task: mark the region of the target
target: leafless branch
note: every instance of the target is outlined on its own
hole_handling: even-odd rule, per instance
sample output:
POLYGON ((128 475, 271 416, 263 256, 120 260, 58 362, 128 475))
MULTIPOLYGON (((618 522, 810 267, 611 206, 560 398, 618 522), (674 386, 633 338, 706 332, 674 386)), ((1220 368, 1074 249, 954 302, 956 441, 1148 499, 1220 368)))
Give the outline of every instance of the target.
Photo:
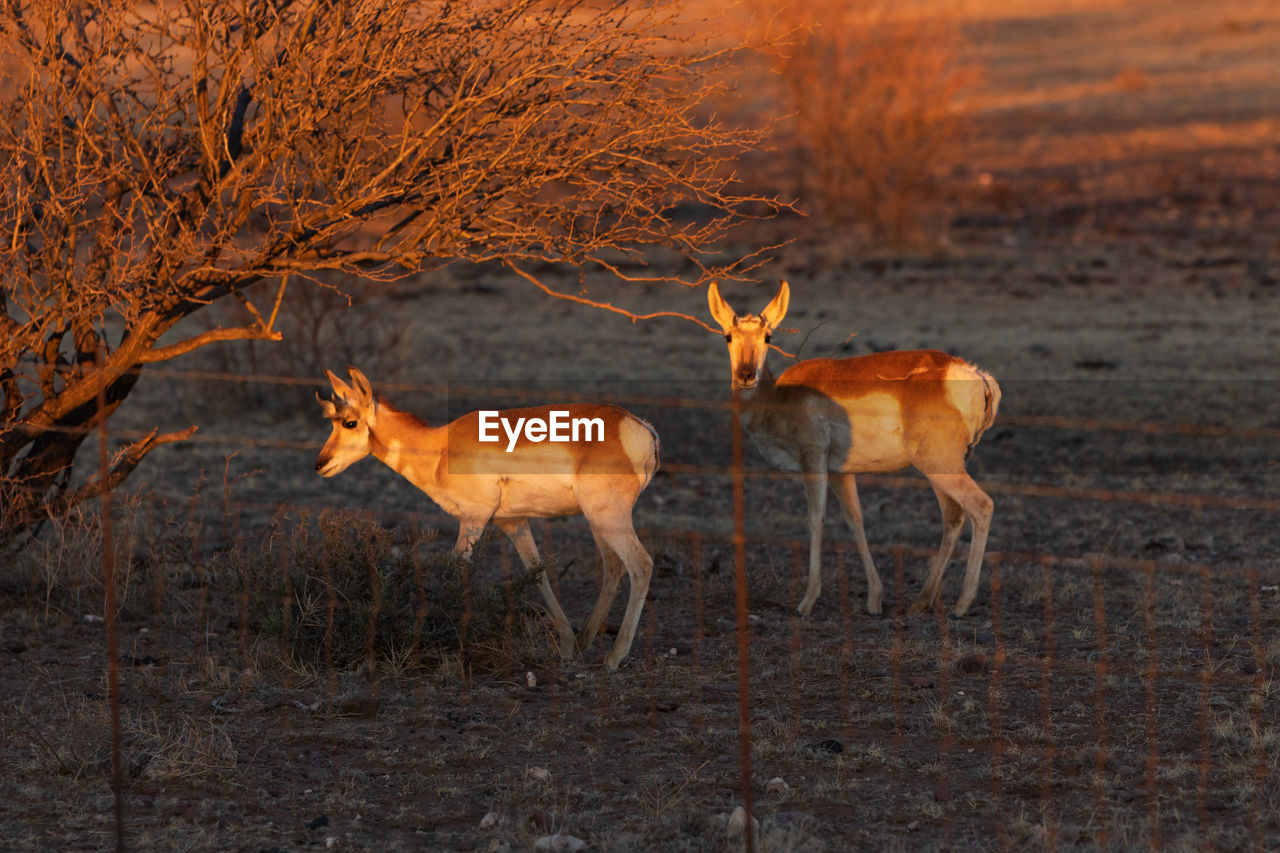
POLYGON ((140 357, 139 363, 146 364, 168 360, 186 354, 199 348, 213 343, 240 340, 265 340, 278 341, 282 338, 280 332, 265 328, 217 328, 202 333, 177 343, 149 350, 140 357))
POLYGON ((508 263, 507 267, 546 294, 557 298, 625 316, 633 322, 664 317, 674 317, 692 322, 713 333, 720 333, 717 329, 697 317, 679 312, 655 312, 644 314, 638 314, 607 302, 595 300, 579 295, 556 290, 513 263, 508 263))

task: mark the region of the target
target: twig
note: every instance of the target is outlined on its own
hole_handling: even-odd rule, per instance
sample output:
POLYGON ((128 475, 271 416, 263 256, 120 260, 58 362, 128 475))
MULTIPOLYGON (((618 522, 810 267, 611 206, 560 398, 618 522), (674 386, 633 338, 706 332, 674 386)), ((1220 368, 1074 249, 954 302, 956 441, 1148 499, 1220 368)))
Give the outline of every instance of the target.
POLYGON ((523 269, 509 261, 504 264, 512 271, 550 296, 623 315, 634 322, 662 317, 672 317, 686 320, 700 326, 708 331, 719 334, 720 330, 693 316, 685 313, 664 311, 645 314, 638 314, 610 303, 594 300, 581 296, 562 292, 554 289, 523 269))

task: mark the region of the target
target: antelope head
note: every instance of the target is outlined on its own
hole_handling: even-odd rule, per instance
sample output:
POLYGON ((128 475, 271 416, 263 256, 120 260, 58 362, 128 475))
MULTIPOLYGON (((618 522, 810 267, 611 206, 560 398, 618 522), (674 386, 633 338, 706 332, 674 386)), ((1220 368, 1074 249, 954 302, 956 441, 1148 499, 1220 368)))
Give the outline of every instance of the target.
POLYGON ((317 391, 316 397, 322 408, 324 416, 332 422, 332 432, 315 462, 315 471, 325 477, 332 477, 369 454, 372 449, 371 431, 374 424, 377 408, 369 382, 362 372, 353 367, 348 367, 352 384, 348 385, 329 370, 324 371, 333 388, 334 397, 332 401, 323 399, 317 391))
POLYGON ((789 286, 784 279, 777 294, 758 316, 753 314, 737 315, 719 293, 717 283, 709 285, 708 300, 712 316, 724 331, 730 356, 732 385, 735 391, 752 389, 757 385, 764 366, 772 331, 785 316, 789 300, 789 286))

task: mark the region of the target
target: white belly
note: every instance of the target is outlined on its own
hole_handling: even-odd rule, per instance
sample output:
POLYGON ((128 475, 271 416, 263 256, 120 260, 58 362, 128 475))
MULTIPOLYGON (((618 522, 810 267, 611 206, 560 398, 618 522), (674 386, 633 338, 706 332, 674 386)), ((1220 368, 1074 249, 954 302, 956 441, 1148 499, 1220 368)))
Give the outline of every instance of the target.
POLYGON ((495 518, 550 517, 576 514, 581 511, 577 497, 573 489, 573 478, 567 475, 553 474, 534 474, 510 478, 500 483, 499 505, 494 514, 495 518))

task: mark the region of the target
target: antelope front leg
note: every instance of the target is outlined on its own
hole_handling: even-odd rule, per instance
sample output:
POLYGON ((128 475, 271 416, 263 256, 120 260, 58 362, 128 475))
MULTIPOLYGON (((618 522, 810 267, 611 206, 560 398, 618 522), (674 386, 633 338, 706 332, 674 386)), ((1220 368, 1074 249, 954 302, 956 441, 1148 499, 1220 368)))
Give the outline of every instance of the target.
POLYGON ((466 561, 470 559, 475 543, 479 540, 489 519, 479 520, 459 519, 460 524, 458 538, 452 553, 454 557, 466 561))
POLYGON ((866 609, 869 614, 880 614, 882 610, 882 583, 874 564, 866 537, 854 474, 831 474, 835 481, 835 492, 844 509, 846 521, 854 535, 856 545, 863 563, 867 585, 867 596, 866 609))
POLYGON ((827 476, 824 460, 812 460, 808 465, 802 458, 802 467, 806 494, 810 540, 809 570, 805 595, 797 608, 798 615, 807 617, 820 594, 822 585, 821 566, 822 535, 827 491, 827 476))
POLYGON ((573 657, 576 652, 576 643, 573 630, 558 601, 550 584, 545 567, 542 562, 526 519, 498 521, 499 526, 516 547, 517 552, 526 568, 532 570, 540 567, 539 588, 551 616, 558 635, 561 656, 566 659, 573 657))

